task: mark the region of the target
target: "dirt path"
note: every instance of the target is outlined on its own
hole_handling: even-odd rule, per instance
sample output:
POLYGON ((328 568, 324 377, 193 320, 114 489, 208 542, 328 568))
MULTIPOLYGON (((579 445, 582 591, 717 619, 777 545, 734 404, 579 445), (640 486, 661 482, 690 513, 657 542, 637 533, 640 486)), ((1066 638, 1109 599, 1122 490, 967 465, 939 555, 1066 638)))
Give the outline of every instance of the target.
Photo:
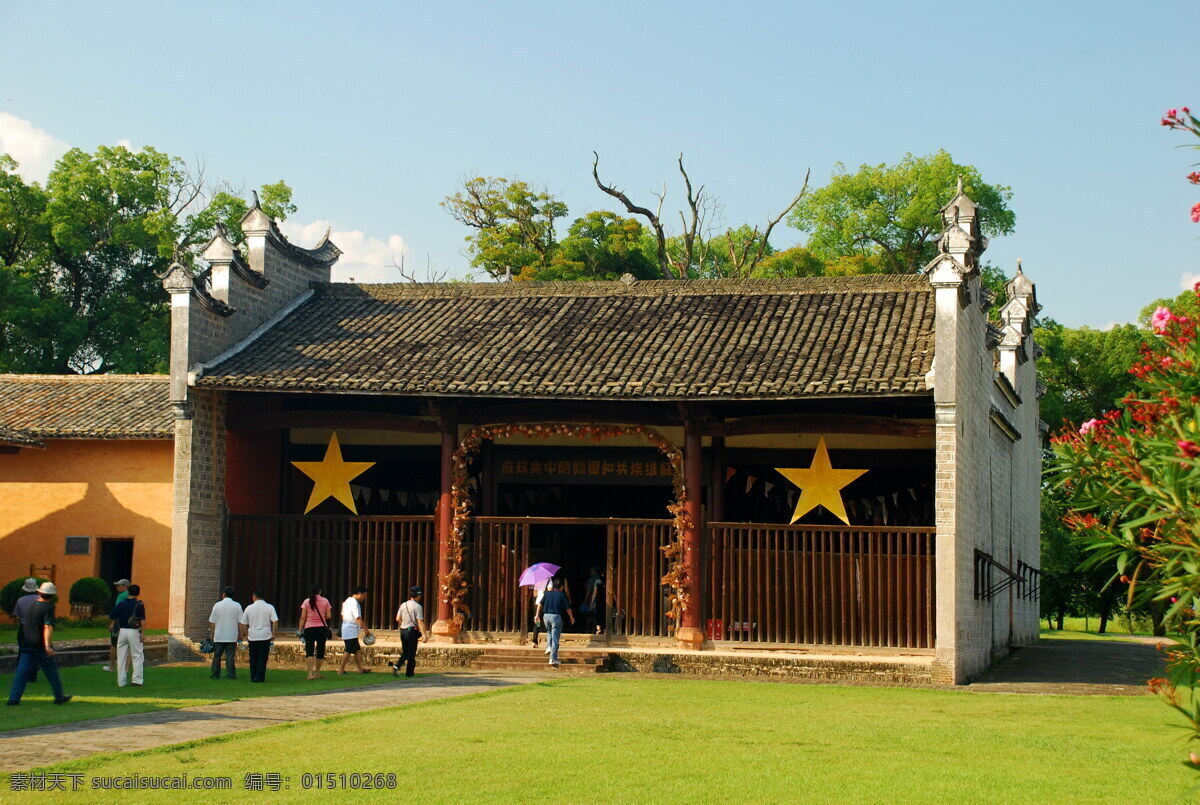
POLYGON ((286 723, 472 694, 546 680, 546 675, 514 672, 491 674, 445 674, 377 685, 317 693, 257 698, 197 707, 141 713, 79 722, 43 726, 3 733, 0 739, 0 772, 19 771, 113 750, 134 751, 286 723))

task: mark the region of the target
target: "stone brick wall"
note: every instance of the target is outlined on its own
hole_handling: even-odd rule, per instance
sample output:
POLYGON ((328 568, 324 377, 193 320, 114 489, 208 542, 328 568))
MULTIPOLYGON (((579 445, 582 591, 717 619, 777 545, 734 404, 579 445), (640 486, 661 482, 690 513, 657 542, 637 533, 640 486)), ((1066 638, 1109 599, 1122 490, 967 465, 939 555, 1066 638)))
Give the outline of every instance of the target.
MULTIPOLYGON (((995 333, 988 326, 977 260, 984 244, 976 224, 973 203, 960 193, 943 213, 947 228, 939 243, 940 254, 927 269, 936 299, 935 361, 931 381, 934 392, 936 425, 937 631, 933 677, 936 682, 963 683, 978 675, 1013 646, 1037 638, 1037 602, 1024 600, 1021 586, 1012 586, 988 599, 975 588, 975 550, 989 553, 996 562, 1016 570, 1018 559, 1036 567, 1040 553, 1040 459, 1036 383, 1030 332, 1034 288, 1026 279, 1009 285, 1010 302, 1004 308, 1004 341, 999 354, 990 345, 995 333), (997 365, 1009 370, 1004 377, 1012 388, 1008 391, 998 376, 997 365), (1023 349, 1027 360, 1018 360, 1023 349)), ((992 582, 1002 581, 1003 573, 995 568, 992 582)))
MULTIPOLYGON (((171 604, 168 630, 172 637, 202 637, 206 632, 211 607, 219 598, 226 509, 224 499, 225 465, 225 397, 221 392, 205 389, 191 389, 191 417, 176 419, 173 516, 172 521, 171 604)), ((172 640, 171 656, 174 660, 178 651, 172 640)))
POLYGON ((171 569, 172 595, 169 620, 172 658, 185 658, 189 652, 187 638, 200 639, 207 631, 207 620, 212 604, 219 598, 226 514, 225 493, 225 396, 219 391, 190 386, 189 375, 250 335, 266 321, 307 292, 314 281, 329 281, 332 262, 340 252, 330 243, 318 255, 290 245, 257 206, 243 219, 248 259, 243 260, 234 245, 221 234, 205 250, 212 269, 212 294, 183 268, 175 266, 163 281, 172 298, 171 401, 176 411, 171 569))

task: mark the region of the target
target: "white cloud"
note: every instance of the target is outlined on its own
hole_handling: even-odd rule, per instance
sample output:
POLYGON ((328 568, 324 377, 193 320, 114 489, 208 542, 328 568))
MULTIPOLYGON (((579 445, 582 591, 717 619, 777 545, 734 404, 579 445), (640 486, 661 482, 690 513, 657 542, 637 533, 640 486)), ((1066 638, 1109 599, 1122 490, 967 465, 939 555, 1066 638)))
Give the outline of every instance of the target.
POLYGON ((28 121, 5 112, 0 112, 0 151, 8 154, 19 163, 18 172, 26 182, 44 182, 55 163, 70 147, 67 143, 36 127, 28 121))
POLYGON ((1180 289, 1185 291, 1192 290, 1200 279, 1200 274, 1186 272, 1181 275, 1180 282, 1180 289))
POLYGON ((126 138, 117 140, 116 145, 123 147, 130 151, 134 150, 130 140, 126 138))
MULTIPOLYGON (((400 282, 402 278, 398 269, 392 266, 393 261, 399 262, 407 250, 404 238, 397 234, 392 234, 383 239, 367 235, 361 230, 335 230, 331 232, 330 239, 344 252, 333 268, 332 277, 335 282, 353 281, 361 283, 400 282)), ((330 226, 330 221, 316 220, 308 223, 285 221, 280 224, 281 231, 292 243, 305 248, 315 245, 330 226)))

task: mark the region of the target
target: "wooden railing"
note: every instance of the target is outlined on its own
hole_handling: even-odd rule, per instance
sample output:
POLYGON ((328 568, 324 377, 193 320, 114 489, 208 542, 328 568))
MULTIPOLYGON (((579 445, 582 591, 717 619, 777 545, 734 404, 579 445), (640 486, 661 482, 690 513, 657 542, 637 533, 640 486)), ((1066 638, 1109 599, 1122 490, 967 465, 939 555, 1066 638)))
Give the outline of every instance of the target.
MULTIPOLYGON (((934 644, 935 582, 934 528, 792 526, 711 522, 706 533, 701 611, 711 639, 744 643, 932 648, 934 644)), ((222 583, 234 585, 244 600, 256 586, 264 589, 286 628, 295 626, 300 603, 315 582, 336 605, 362 583, 370 588, 364 613, 371 628, 393 628, 394 613, 414 582, 424 587, 427 623, 436 619, 438 554, 433 517, 230 516, 222 583)), ((606 624, 614 637, 669 638, 675 625, 666 617, 669 595, 660 582, 668 567, 661 549, 673 538, 671 520, 478 517, 464 546, 464 568, 469 586, 467 632, 524 634, 530 626, 532 611, 529 590, 516 586, 521 572, 530 562, 530 527, 539 524, 606 526, 606 624)))
POLYGON ((673 523, 669 520, 612 521, 608 526, 607 551, 607 620, 611 635, 615 637, 667 637, 673 634, 674 624, 666 616, 669 609, 670 590, 662 586, 661 579, 667 572, 667 561, 662 550, 673 538, 673 523))
POLYGON ((247 601, 252 590, 261 586, 278 612, 283 627, 295 627, 301 603, 312 585, 318 583, 336 608, 359 584, 369 587, 363 615, 369 628, 395 629, 394 614, 414 583, 424 588, 427 623, 435 617, 437 596, 437 544, 432 516, 359 517, 329 516, 235 516, 229 517, 225 556, 224 583, 234 585, 240 598, 247 601))
POLYGON ((500 633, 523 633, 529 629, 533 615, 529 590, 518 586, 520 574, 530 563, 530 524, 527 518, 478 518, 474 523, 464 550, 464 560, 468 591, 466 601, 469 610, 463 628, 470 632, 500 633))
POLYGON ((935 598, 934 528, 837 527, 712 523, 709 527, 706 624, 710 638, 741 643, 757 643, 918 648, 934 647, 935 598))

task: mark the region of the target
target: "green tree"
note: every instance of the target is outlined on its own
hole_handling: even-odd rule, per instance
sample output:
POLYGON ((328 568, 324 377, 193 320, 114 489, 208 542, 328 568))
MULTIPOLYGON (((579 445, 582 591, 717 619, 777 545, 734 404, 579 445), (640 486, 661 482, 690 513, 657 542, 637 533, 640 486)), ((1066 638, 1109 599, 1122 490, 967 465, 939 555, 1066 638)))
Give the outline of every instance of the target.
MULTIPOLYGON (((22 182, 10 157, 0 161, 0 362, 0 371, 61 373, 70 372, 164 372, 167 363, 169 306, 158 277, 174 259, 194 267, 198 250, 214 235, 218 222, 234 229, 248 207, 228 186, 208 187, 201 171, 190 171, 181 160, 148 147, 136 152, 123 147, 100 146, 93 154, 73 148, 57 162, 44 187, 22 182)), ((270 212, 281 218, 295 208, 290 203, 291 190, 282 182, 263 188, 270 212)))
POLYGON ((1147 336, 1145 331, 1133 325, 1119 325, 1107 330, 1099 330, 1088 327, 1067 328, 1052 319, 1044 319, 1036 329, 1033 337, 1043 352, 1037 363, 1039 376, 1046 386, 1046 393, 1041 401, 1041 417, 1054 431, 1066 422, 1078 425, 1087 420, 1101 417, 1105 412, 1114 409, 1136 386, 1136 380, 1129 370, 1136 361, 1147 336))
POLYGON ((636 220, 620 216, 610 211, 596 211, 574 220, 547 268, 529 266, 516 278, 542 281, 557 280, 615 280, 626 274, 642 279, 658 279, 658 267, 654 260, 654 246, 643 226, 636 220))
POLYGON ((795 246, 765 257, 754 270, 752 275, 757 278, 778 278, 820 276, 826 273, 826 262, 814 254, 807 247, 795 246))
POLYGON ((804 195, 789 216, 789 225, 810 235, 805 245, 816 255, 827 261, 856 254, 877 260, 884 273, 915 273, 934 257, 937 238, 945 227, 938 211, 953 198, 958 177, 962 177, 964 190, 977 203, 983 233, 988 236, 1008 234, 1015 228, 1015 215, 1007 206, 1012 191, 1007 187, 985 183, 976 167, 955 163, 948 152, 941 150, 929 156, 915 157, 908 153, 897 165, 863 165, 853 175, 839 162, 828 185, 804 195))
POLYGON ((441 204, 455 220, 475 230, 465 238, 473 267, 480 268, 496 279, 510 273, 514 276, 549 268, 557 252, 558 247, 554 223, 568 214, 567 205, 545 190, 536 190, 524 181, 502 177, 475 177, 463 181, 462 186, 454 195, 445 197, 441 204))

